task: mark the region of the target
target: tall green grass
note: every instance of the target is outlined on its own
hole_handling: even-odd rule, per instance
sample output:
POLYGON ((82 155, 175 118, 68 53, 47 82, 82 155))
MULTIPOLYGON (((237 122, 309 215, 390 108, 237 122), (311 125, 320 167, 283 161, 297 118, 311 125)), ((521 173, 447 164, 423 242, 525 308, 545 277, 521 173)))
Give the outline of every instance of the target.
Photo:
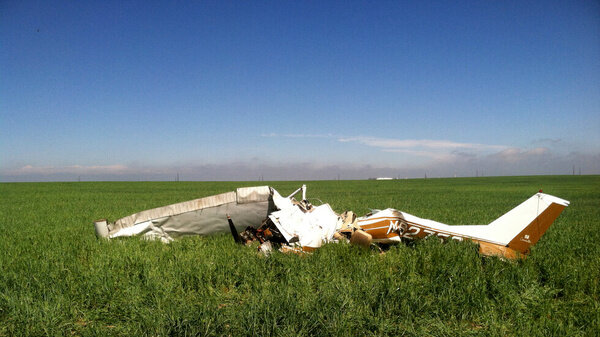
MULTIPOLYGON (((252 247, 236 246, 228 235, 186 238, 168 245, 131 238, 110 241, 96 240, 91 221, 106 217, 112 220, 141 210, 232 190, 236 187, 258 185, 254 182, 21 183, 0 185, 0 335, 307 335, 596 335, 600 334, 600 176, 544 176, 491 178, 378 181, 328 181, 308 182, 308 196, 330 203, 336 211, 352 210, 361 215, 373 208, 391 207, 450 224, 487 224, 541 189, 572 202, 524 261, 515 261, 480 257, 474 244, 453 242, 441 244, 436 238, 393 247, 384 254, 343 244, 328 244, 313 254, 301 256, 274 253, 268 258, 258 255, 252 247)), ((271 182, 283 194, 292 192, 301 182, 271 182)))

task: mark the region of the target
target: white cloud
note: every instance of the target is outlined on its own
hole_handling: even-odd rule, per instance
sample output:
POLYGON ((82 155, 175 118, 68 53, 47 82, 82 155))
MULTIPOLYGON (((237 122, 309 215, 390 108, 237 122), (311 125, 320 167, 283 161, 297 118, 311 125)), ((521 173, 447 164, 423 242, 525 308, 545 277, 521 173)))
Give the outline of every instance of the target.
POLYGON ((541 138, 532 141, 532 144, 546 144, 555 145, 563 142, 563 140, 559 138, 541 138))
POLYGON ((5 173, 9 175, 44 175, 67 174, 121 174, 130 171, 129 167, 119 164, 113 165, 101 165, 85 166, 81 165, 61 166, 38 166, 26 165, 17 169, 7 170, 5 173))
POLYGON ((344 137, 337 139, 341 142, 354 142, 374 147, 389 149, 410 149, 421 148, 435 150, 457 150, 461 149, 480 150, 499 150, 507 148, 507 146, 499 145, 490 145, 474 143, 463 143, 444 140, 433 140, 425 139, 421 140, 409 139, 395 139, 387 138, 365 137, 344 137))
POLYGON ((264 133, 260 135, 262 136, 260 137, 276 138, 334 138, 335 136, 331 134, 288 134, 268 133, 264 133))
POLYGON ((400 139, 388 138, 366 137, 340 137, 337 141, 347 143, 355 143, 379 149, 383 152, 403 154, 414 157, 419 157, 438 162, 446 162, 456 160, 463 157, 467 154, 479 156, 507 150, 510 147, 502 145, 492 145, 476 143, 465 143, 446 140, 416 139, 400 139))
POLYGON ((389 138, 367 137, 362 136, 352 137, 337 136, 330 134, 288 134, 266 133, 261 135, 262 137, 279 138, 335 138, 338 142, 347 143, 355 143, 381 149, 384 152, 400 153, 432 159, 438 160, 454 158, 454 153, 458 151, 469 151, 477 153, 487 153, 507 149, 509 146, 499 145, 491 145, 475 143, 464 143, 445 140, 415 139, 399 139, 389 138))
POLYGON ((547 148, 543 147, 540 147, 527 150, 516 148, 509 148, 499 152, 491 155, 490 158, 495 158, 508 163, 513 163, 538 157, 551 154, 551 151, 547 148))
POLYGON ((405 149, 392 148, 388 149, 383 149, 382 152, 395 153, 401 153, 416 156, 423 157, 435 160, 448 160, 453 158, 456 156, 452 153, 440 152, 433 151, 419 150, 405 149))

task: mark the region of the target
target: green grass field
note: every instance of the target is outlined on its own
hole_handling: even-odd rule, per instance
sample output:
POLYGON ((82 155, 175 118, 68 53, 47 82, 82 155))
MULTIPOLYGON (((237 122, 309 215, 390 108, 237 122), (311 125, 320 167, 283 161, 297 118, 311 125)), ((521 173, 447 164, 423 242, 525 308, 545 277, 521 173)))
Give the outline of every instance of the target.
MULTIPOLYGON (((421 217, 452 224, 487 224, 540 190, 572 202, 523 262, 481 257, 473 243, 443 242, 433 238, 409 245, 394 246, 385 255, 344 244, 328 244, 312 255, 300 256, 276 253, 267 258, 258 255, 253 248, 235 245, 229 235, 186 238, 168 245, 131 238, 109 241, 95 239, 92 221, 99 218, 116 219, 141 210, 233 190, 237 187, 260 185, 264 182, 155 182, 0 183, 0 336, 29 335, 337 335, 447 335, 598 336, 600 332, 600 176, 537 176, 380 181, 328 181, 308 182, 308 196, 327 202, 337 211, 352 210, 361 216, 373 208, 393 207, 421 217)), ((302 182, 266 182, 285 195, 300 186, 302 182)))

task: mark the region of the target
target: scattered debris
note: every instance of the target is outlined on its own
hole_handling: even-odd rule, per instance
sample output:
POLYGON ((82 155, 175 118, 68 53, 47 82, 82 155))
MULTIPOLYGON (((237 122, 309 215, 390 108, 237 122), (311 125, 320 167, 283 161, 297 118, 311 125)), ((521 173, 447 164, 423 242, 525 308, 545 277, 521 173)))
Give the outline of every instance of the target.
POLYGON ((350 241, 351 244, 364 247, 365 248, 369 248, 372 243, 372 235, 362 230, 357 230, 352 233, 350 241))
POLYGON ((565 200, 539 192, 510 211, 488 225, 452 226, 419 217, 394 209, 377 210, 358 218, 351 210, 338 215, 326 202, 316 207, 306 199, 306 184, 288 196, 283 198, 275 189, 267 186, 239 188, 235 191, 140 212, 110 223, 105 219, 94 222, 97 236, 107 238, 138 235, 150 239, 159 239, 166 243, 184 235, 204 235, 229 231, 236 243, 248 245, 258 241, 258 251, 268 256, 274 249, 301 254, 312 251, 329 242, 346 241, 353 245, 368 248, 375 244, 389 244, 435 236, 445 240, 470 240, 479 244, 481 254, 515 258, 523 256, 529 252, 529 248, 535 244, 569 203, 565 200), (300 202, 293 197, 302 191, 300 202), (240 225, 246 226, 242 232, 240 225))

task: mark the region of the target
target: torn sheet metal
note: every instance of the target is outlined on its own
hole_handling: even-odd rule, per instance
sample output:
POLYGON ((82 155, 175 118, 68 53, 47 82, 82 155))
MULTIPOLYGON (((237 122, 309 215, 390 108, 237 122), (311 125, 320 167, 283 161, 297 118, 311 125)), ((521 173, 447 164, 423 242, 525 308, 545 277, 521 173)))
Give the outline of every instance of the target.
POLYGON ((285 198, 286 202, 282 200, 276 191, 274 191, 274 198, 278 206, 279 210, 271 213, 268 217, 279 230, 284 237, 289 242, 296 238, 299 245, 303 247, 318 248, 324 243, 332 241, 335 232, 341 228, 342 224, 342 218, 332 210, 328 204, 324 204, 316 207, 310 207, 306 210, 297 203, 293 203, 291 198, 285 198))

